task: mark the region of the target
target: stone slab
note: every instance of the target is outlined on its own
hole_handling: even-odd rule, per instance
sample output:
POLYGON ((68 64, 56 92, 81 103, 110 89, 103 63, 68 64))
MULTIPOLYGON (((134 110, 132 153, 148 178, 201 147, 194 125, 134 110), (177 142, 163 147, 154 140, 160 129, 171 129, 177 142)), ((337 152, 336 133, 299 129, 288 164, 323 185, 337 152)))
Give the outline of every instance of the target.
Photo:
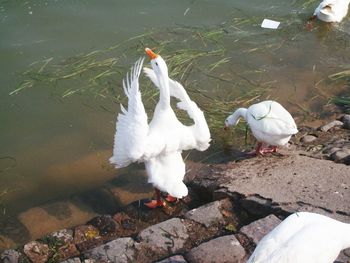
POLYGON ((227 189, 228 192, 237 193, 245 196, 258 195, 264 198, 271 200, 272 205, 288 209, 289 212, 300 211, 308 211, 321 213, 339 220, 350 223, 350 181, 349 177, 350 173, 350 167, 343 164, 338 164, 330 161, 312 158, 305 156, 294 154, 289 155, 279 156, 274 155, 251 158, 240 162, 236 164, 226 164, 227 169, 220 168, 220 176, 225 178, 225 182, 220 184, 220 188, 227 189))
POLYGON ((120 238, 112 241, 105 244, 92 249, 88 251, 84 252, 84 257, 95 260, 98 262, 104 261, 108 262, 121 263, 135 262, 134 256, 135 256, 134 242, 133 238, 128 237, 124 238, 120 238))
POLYGON ((224 224, 225 220, 222 214, 221 213, 220 208, 223 202, 228 202, 228 199, 223 199, 225 200, 215 201, 189 211, 185 214, 185 218, 192 220, 196 222, 204 225, 207 227, 209 227, 213 225, 217 225, 224 224))
POLYGON ((210 241, 203 243, 197 247, 194 248, 185 256, 188 261, 192 263, 213 263, 211 262, 220 263, 228 262, 233 263, 239 263, 244 262, 244 258, 246 253, 244 249, 234 235, 225 236, 210 240, 210 241))
POLYGON ((268 216, 259 220, 253 222, 248 225, 245 226, 240 229, 240 233, 244 234, 247 237, 254 242, 255 245, 267 234, 277 226, 281 221, 280 219, 275 216, 275 215, 272 214, 268 216))
POLYGON ((182 220, 178 218, 173 218, 168 220, 152 226, 147 228, 140 232, 137 238, 140 242, 141 246, 140 246, 143 250, 147 249, 152 251, 156 253, 160 256, 163 255, 179 253, 184 249, 185 243, 189 237, 186 227, 182 220))

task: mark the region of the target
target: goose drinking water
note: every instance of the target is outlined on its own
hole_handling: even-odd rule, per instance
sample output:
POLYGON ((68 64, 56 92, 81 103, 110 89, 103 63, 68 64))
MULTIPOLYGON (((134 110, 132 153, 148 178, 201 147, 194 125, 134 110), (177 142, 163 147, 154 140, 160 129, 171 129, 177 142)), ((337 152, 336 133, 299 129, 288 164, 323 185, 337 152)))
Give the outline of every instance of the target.
POLYGON ((262 154, 270 152, 276 152, 278 146, 282 146, 288 143, 292 135, 296 134, 298 131, 294 120, 289 112, 281 105, 278 102, 269 100, 270 101, 265 101, 251 105, 248 109, 244 108, 239 108, 225 120, 225 128, 238 124, 240 118, 244 118, 258 142, 255 152, 257 154, 262 154), (263 143, 270 145, 272 147, 263 148, 263 143))

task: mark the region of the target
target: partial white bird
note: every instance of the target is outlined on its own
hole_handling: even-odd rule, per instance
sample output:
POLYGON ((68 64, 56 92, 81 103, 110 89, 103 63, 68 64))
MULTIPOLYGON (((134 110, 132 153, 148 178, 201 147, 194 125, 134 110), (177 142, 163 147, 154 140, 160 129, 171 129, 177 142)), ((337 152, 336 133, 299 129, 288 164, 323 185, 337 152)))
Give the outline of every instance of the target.
POLYGON ((333 263, 342 249, 350 248, 350 225, 330 218, 326 216, 314 213, 304 212, 298 212, 289 216, 259 242, 255 250, 247 262, 248 263, 333 263))
POLYGON ((160 195, 160 190, 168 193, 167 201, 174 201, 178 198, 184 197, 188 194, 188 190, 183 181, 185 173, 185 164, 180 153, 184 150, 195 149, 203 151, 209 147, 210 137, 209 129, 203 113, 198 107, 189 97, 182 85, 168 77, 168 69, 166 64, 162 57, 156 54, 148 48, 144 49, 151 60, 152 69, 144 69, 146 74, 159 89, 160 93, 158 102, 155 108, 154 114, 150 123, 148 125, 147 117, 141 97, 138 81, 144 59, 138 60, 127 76, 123 83, 124 91, 128 99, 128 110, 121 106, 121 112, 118 116, 113 153, 110 162, 118 168, 124 167, 133 162, 144 162, 148 176, 148 182, 154 185, 158 199, 145 204, 149 207, 153 208, 164 205, 160 195), (170 104, 170 96, 176 97, 180 102, 176 105, 180 108, 186 111, 195 124, 188 126, 183 125, 177 118, 170 104))
POLYGON ((343 18, 347 15, 349 3, 350 3, 350 0, 323 0, 315 10, 313 16, 314 18, 318 17, 317 18, 325 22, 341 22, 343 18))
POLYGON ((226 128, 230 126, 237 125, 241 117, 245 119, 251 130, 258 142, 255 152, 257 154, 263 154, 269 152, 276 152, 278 146, 283 146, 289 141, 292 135, 298 132, 295 122, 290 113, 281 105, 277 102, 273 101, 264 101, 259 103, 251 105, 248 109, 244 108, 239 108, 225 120, 225 126, 226 128), (263 148, 263 143, 270 145, 273 147, 263 148))

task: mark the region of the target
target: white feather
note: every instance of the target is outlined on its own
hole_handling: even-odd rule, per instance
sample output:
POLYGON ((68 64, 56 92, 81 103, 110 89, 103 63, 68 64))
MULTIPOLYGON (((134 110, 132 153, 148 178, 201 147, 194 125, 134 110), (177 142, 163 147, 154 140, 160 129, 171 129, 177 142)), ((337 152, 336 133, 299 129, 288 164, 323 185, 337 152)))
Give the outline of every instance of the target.
POLYGON ((281 105, 277 102, 273 101, 264 101, 259 103, 251 105, 248 109, 242 108, 238 109, 231 115, 227 118, 225 122, 228 126, 232 125, 236 125, 241 117, 245 119, 257 140, 264 143, 275 146, 280 146, 284 145, 288 142, 292 135, 298 133, 297 127, 293 118, 287 110, 281 105))
POLYGON ((123 82, 123 87, 125 95, 128 97, 128 107, 127 111, 121 104, 121 112, 118 116, 116 126, 116 131, 114 143, 113 155, 110 159, 111 163, 115 164, 118 168, 127 166, 132 162, 138 161, 144 153, 144 146, 146 142, 148 131, 147 115, 144 108, 141 98, 141 94, 139 90, 139 85, 138 81, 143 62, 143 58, 138 60, 127 75, 123 82))
POLYGON ((168 78, 167 66, 162 58, 159 56, 151 61, 153 69, 144 68, 144 72, 151 80, 160 91, 160 99, 156 106, 151 122, 147 125, 147 118, 139 90, 138 80, 143 60, 139 60, 132 69, 129 77, 128 73, 123 85, 124 91, 128 98, 128 110, 121 109, 122 112, 118 116, 113 154, 110 162, 115 164, 117 168, 125 166, 135 161, 144 162, 150 182, 159 190, 167 192, 174 197, 181 198, 187 195, 188 191, 186 185, 182 182, 185 172, 185 166, 181 154, 182 150, 196 149, 203 151, 209 147, 210 137, 210 133, 203 113, 193 101, 192 102, 182 85, 175 81, 168 78), (193 125, 187 126, 183 125, 177 118, 170 105, 170 96, 176 97, 180 102, 182 107, 194 121, 193 125))
POLYGON ((350 2, 350 0, 323 0, 315 10, 314 12, 314 16, 316 16, 321 20, 325 22, 341 22, 343 18, 347 15, 348 10, 348 6, 350 2))
POLYGON ((330 218, 322 215, 306 212, 299 212, 289 216, 280 224, 261 240, 247 262, 248 263, 333 263, 341 250, 350 247, 350 225, 330 218))

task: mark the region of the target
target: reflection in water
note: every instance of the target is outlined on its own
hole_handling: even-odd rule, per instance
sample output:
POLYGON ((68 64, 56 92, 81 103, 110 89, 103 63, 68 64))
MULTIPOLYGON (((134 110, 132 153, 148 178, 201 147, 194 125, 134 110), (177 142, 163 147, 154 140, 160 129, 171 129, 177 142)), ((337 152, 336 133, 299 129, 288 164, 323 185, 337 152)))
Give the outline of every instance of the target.
MULTIPOLYGON (((246 106, 261 99, 275 99, 286 107, 295 117, 298 124, 319 124, 324 119, 331 117, 335 110, 328 102, 329 98, 349 89, 341 82, 330 81, 326 76, 344 69, 349 63, 349 20, 333 26, 316 21, 310 32, 303 26, 319 1, 251 0, 185 1, 155 0, 150 4, 140 0, 68 1, 35 1, 1 1, 0 6, 0 42, 2 81, 0 89, 0 146, 0 249, 38 237, 45 232, 83 222, 96 213, 111 213, 123 204, 136 199, 150 196, 152 189, 146 183, 143 168, 136 165, 126 170, 116 170, 107 163, 112 151, 116 114, 120 102, 124 102, 121 87, 121 80, 128 68, 141 55, 146 44, 160 52, 165 57, 174 78, 180 80, 193 98, 205 112, 213 137, 211 150, 196 156, 190 154, 188 159, 211 161, 221 158, 222 148, 244 148, 244 125, 238 126, 234 133, 224 134, 221 130, 225 117, 238 106, 246 106), (263 17, 281 21, 279 30, 267 30, 259 27, 263 17), (38 218, 45 218, 46 224, 42 233, 35 223, 38 218), (19 87, 26 87, 16 95, 7 95, 19 87)), ((142 91, 148 108, 152 109, 157 98, 156 90, 142 78, 142 91)), ((187 118, 179 112, 179 118, 187 118)))

